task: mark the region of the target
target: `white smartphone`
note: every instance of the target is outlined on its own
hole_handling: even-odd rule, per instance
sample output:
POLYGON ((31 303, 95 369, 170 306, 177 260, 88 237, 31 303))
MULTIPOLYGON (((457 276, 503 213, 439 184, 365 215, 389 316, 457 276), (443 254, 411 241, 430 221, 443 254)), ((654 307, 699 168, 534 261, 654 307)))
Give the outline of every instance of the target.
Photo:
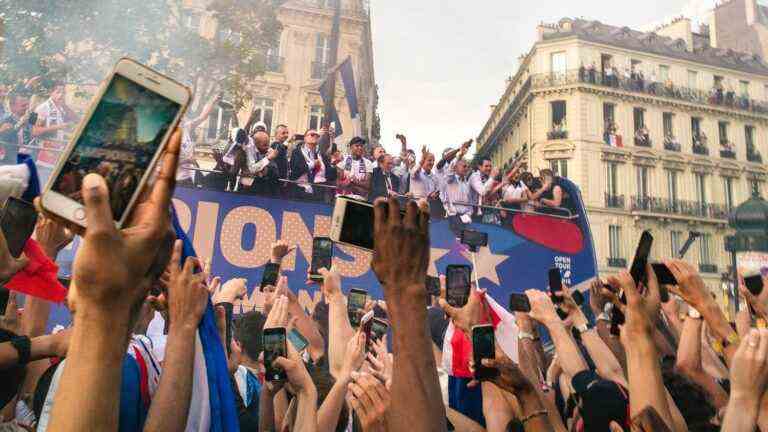
MULTIPOLYGON (((373 233, 374 225, 374 219, 373 204, 368 202, 342 196, 337 197, 332 217, 330 235, 331 240, 337 243, 345 244, 372 251, 374 247, 373 233)), ((401 217, 406 213, 402 208, 400 211, 401 217)))
POLYGON ((83 227, 87 226, 81 191, 82 180, 88 173, 98 173, 104 177, 108 185, 113 216, 117 227, 121 228, 128 217, 173 131, 177 126, 191 99, 191 92, 189 88, 130 59, 121 59, 102 85, 47 184, 42 197, 42 206, 47 210, 83 227))

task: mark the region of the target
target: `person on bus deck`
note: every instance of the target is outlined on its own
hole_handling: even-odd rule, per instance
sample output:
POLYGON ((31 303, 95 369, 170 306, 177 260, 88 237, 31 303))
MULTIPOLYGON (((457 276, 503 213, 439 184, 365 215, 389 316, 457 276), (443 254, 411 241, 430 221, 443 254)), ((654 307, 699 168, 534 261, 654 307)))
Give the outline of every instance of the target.
POLYGON ((294 197, 301 199, 322 200, 325 195, 325 189, 311 184, 325 184, 336 180, 336 168, 332 165, 330 157, 326 154, 320 152, 318 144, 320 135, 316 129, 308 129, 304 135, 304 141, 297 143, 292 152, 290 160, 290 180, 299 183, 294 186, 294 197))
POLYGON ((374 168, 374 164, 364 157, 364 147, 367 141, 360 137, 353 137, 349 144, 349 154, 344 157, 336 166, 338 174, 338 187, 337 194, 349 195, 364 199, 368 196, 370 187, 370 180, 374 168))

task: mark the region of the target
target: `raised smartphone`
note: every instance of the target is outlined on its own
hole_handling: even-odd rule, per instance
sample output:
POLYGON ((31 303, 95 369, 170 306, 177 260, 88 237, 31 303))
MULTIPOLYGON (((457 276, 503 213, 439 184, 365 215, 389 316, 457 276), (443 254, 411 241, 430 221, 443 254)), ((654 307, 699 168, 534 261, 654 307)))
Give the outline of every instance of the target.
MULTIPOLYGON (((374 246, 373 234, 374 220, 373 204, 367 202, 341 196, 336 198, 331 224, 330 237, 334 242, 353 246, 373 251, 374 246)), ((406 213, 401 209, 400 213, 402 217, 406 213)))
POLYGON ((763 289, 763 281, 761 273, 756 274, 744 277, 745 286, 750 293, 755 296, 759 296, 763 289))
POLYGON ((472 268, 468 265, 448 265, 446 271, 446 300, 448 304, 454 307, 462 307, 468 303, 471 287, 471 276, 472 268))
POLYGON ((268 381, 284 381, 287 377, 286 372, 274 365, 274 361, 279 357, 287 358, 286 333, 285 328, 269 328, 263 330, 262 336, 263 340, 265 379, 268 381))
POLYGON ((530 302, 527 296, 524 294, 511 293, 510 296, 509 307, 511 312, 524 312, 526 313, 531 311, 531 307, 530 302))
POLYGON ((9 251, 14 258, 20 257, 28 240, 33 234, 36 224, 38 215, 36 210, 32 204, 23 200, 10 197, 3 208, 0 218, 0 227, 5 237, 9 251))
POLYGON ((333 243, 331 239, 327 237, 314 237, 313 242, 312 257, 309 276, 311 280, 316 280, 320 281, 324 278, 318 273, 320 268, 330 269, 332 264, 333 248, 333 243))
POLYGON ((483 366, 482 359, 495 359, 495 339, 493 326, 489 324, 485 325, 477 325, 472 328, 473 359, 474 363, 474 375, 475 379, 480 380, 490 379, 496 376, 498 372, 496 369, 483 366))
POLYGON ((563 288, 562 284, 562 280, 560 270, 556 268, 551 268, 548 272, 548 276, 549 288, 551 295, 552 300, 554 304, 559 304, 563 302, 563 298, 558 294, 561 294, 563 288))
POLYGON ((260 287, 261 292, 267 285, 276 286, 278 280, 280 269, 280 264, 272 263, 271 262, 266 264, 263 272, 260 287))
POLYGON ((288 333, 287 338, 291 343, 297 352, 302 352, 309 344, 308 340, 296 329, 293 329, 288 333))
POLYGON ((170 137, 185 111, 192 96, 189 88, 147 67, 129 59, 121 59, 101 88, 61 157, 44 190, 42 197, 42 205, 46 210, 83 227, 88 227, 81 191, 82 180, 88 173, 98 173, 105 179, 109 190, 112 215, 118 228, 122 227, 129 216, 170 137))
POLYGON ((630 273, 637 287, 642 283, 646 283, 646 268, 653 243, 653 237, 647 229, 642 234, 636 250, 635 255, 630 268, 630 273))
POLYGON ((367 299, 368 295, 367 291, 362 289, 352 288, 349 293, 347 305, 347 310, 350 323, 353 327, 359 327, 367 299))

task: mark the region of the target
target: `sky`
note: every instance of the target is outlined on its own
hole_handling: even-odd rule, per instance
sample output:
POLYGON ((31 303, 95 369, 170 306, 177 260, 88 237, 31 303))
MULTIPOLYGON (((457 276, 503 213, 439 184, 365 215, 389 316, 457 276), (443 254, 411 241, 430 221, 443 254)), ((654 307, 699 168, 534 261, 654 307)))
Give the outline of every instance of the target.
POLYGON ((553 23, 564 17, 581 17, 598 20, 608 24, 648 30, 677 16, 683 15, 698 19, 714 6, 714 0, 617 0, 541 0, 529 1, 507 0, 372 0, 375 75, 379 88, 379 112, 382 122, 382 144, 391 152, 400 150, 394 134, 403 133, 408 137, 409 147, 416 149, 426 144, 435 153, 447 147, 453 147, 470 138, 476 138, 491 113, 490 107, 498 101, 505 89, 505 78, 516 73, 519 56, 528 52, 536 39, 536 27, 540 22, 553 23))

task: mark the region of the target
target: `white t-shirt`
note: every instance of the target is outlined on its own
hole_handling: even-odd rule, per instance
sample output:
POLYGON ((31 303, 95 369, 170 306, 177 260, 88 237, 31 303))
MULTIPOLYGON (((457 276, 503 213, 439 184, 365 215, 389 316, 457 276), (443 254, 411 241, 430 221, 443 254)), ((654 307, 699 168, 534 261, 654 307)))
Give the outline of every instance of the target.
POLYGON ((510 184, 504 187, 503 192, 502 199, 506 202, 507 200, 523 198, 528 190, 527 186, 523 183, 519 182, 517 186, 513 184, 510 184))
POLYGON ((194 180, 196 172, 193 168, 196 168, 194 159, 195 145, 190 132, 190 126, 188 122, 181 126, 182 134, 181 146, 178 165, 178 169, 176 177, 176 181, 189 180, 194 180))
MULTIPOLYGON (((35 110, 40 119, 44 119, 44 126, 47 127, 57 126, 65 123, 65 111, 59 107, 49 98, 47 101, 39 105, 35 110)), ((59 130, 49 135, 52 140, 45 140, 41 142, 42 146, 57 149, 63 149, 66 145, 66 138, 64 130, 59 130)), ((43 150, 38 153, 37 164, 42 166, 51 167, 55 166, 59 159, 61 153, 57 151, 47 151, 43 150)))

